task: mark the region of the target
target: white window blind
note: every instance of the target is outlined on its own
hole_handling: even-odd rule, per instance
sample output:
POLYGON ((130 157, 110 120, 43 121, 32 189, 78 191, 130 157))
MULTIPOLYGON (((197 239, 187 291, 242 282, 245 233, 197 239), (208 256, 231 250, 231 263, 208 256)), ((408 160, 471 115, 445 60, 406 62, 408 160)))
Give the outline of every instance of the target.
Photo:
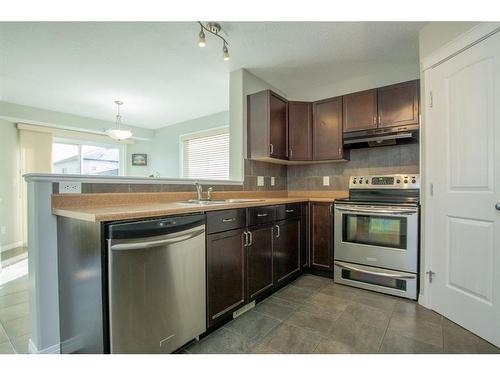
POLYGON ((229 179, 229 128, 220 128, 204 132, 185 135, 181 137, 183 148, 183 160, 182 164, 183 172, 183 177, 188 178, 218 179, 223 180, 229 179))

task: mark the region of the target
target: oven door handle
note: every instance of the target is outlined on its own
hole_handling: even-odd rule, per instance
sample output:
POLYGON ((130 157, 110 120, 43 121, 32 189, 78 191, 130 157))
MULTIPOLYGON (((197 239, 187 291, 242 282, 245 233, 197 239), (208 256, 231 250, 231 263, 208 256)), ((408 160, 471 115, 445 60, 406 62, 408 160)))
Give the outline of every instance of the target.
POLYGON ((336 206, 336 209, 340 211, 350 212, 357 213, 380 214, 406 215, 414 214, 418 212, 415 210, 400 210, 378 209, 367 209, 351 208, 343 207, 336 206))
POLYGON ((354 266, 346 264, 347 263, 339 262, 336 261, 333 263, 339 267, 350 270, 359 272, 366 273, 379 276, 383 276, 396 279, 416 279, 416 275, 404 274, 400 274, 384 272, 377 272, 363 269, 354 267, 354 266))

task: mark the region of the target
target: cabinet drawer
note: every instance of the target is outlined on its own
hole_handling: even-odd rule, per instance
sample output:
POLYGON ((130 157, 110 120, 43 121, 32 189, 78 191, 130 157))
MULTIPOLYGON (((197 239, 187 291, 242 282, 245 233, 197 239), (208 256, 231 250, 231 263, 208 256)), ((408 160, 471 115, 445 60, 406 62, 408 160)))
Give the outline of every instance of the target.
POLYGON ((230 210, 226 210, 207 212, 207 234, 215 233, 229 230, 241 228, 245 227, 246 223, 246 209, 232 209, 230 210))
POLYGON ((293 204, 280 205, 276 207, 276 220, 284 220, 290 218, 299 217, 301 214, 301 204, 299 203, 291 203, 293 204))
POLYGON ((251 226, 271 222, 273 222, 275 219, 276 206, 264 206, 262 207, 256 207, 248 208, 247 215, 247 222, 248 226, 251 226))

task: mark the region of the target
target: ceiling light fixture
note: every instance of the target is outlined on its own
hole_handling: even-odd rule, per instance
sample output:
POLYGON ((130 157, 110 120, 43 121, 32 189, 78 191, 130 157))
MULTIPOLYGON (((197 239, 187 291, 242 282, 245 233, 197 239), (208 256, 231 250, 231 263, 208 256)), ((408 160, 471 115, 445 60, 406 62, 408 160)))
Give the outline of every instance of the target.
POLYGON ((223 60, 226 61, 230 59, 228 48, 228 43, 226 39, 220 35, 221 29, 221 25, 215 22, 208 22, 205 27, 201 22, 197 21, 201 28, 199 35, 199 41, 198 43, 200 47, 205 47, 206 43, 205 34, 204 30, 211 34, 216 36, 222 40, 223 44, 223 60))
POLYGON ((127 139, 131 137, 132 136, 132 132, 130 130, 122 129, 121 116, 120 112, 120 108, 124 103, 121 101, 117 100, 113 102, 117 105, 116 123, 114 127, 107 130, 106 129, 106 134, 111 138, 119 141, 127 139))

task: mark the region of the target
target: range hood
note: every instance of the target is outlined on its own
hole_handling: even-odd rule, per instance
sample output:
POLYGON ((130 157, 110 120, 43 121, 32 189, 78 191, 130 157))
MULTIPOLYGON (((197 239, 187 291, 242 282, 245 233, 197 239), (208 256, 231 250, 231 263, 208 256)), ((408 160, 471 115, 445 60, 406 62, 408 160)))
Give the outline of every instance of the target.
POLYGON ((352 148, 384 146, 402 143, 411 143, 418 142, 419 132, 419 125, 411 125, 409 126, 404 126, 385 128, 379 128, 371 130, 344 133, 343 139, 344 147, 352 148))

